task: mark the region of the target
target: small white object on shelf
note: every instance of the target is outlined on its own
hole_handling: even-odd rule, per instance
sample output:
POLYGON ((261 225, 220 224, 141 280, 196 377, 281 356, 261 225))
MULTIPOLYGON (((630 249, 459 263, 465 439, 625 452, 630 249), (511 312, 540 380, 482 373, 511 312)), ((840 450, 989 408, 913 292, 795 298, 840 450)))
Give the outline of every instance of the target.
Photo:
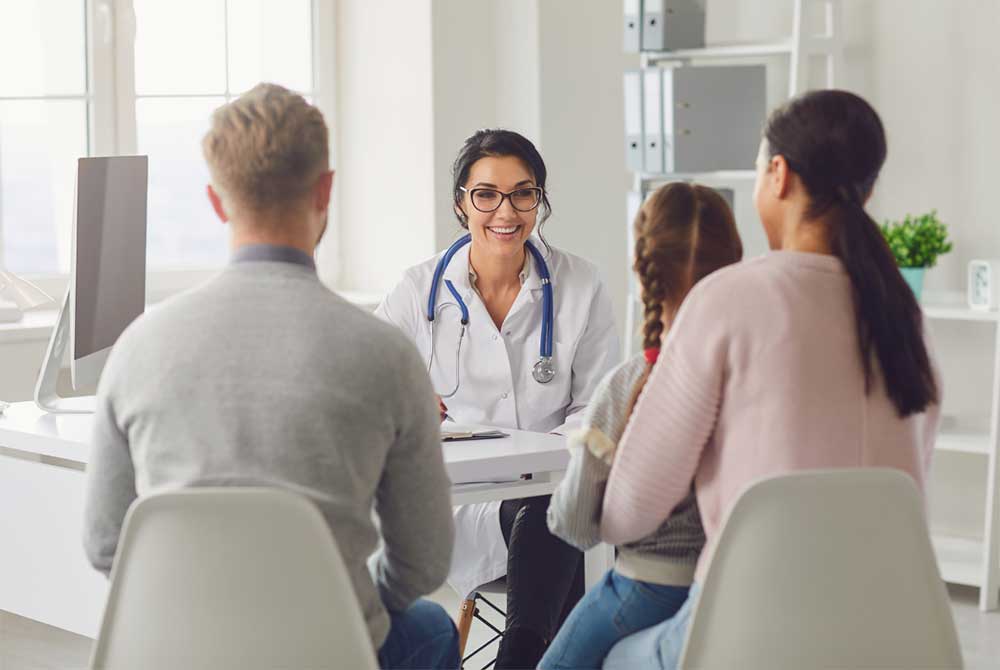
POLYGON ((1000 307, 1000 260, 996 259, 970 260, 968 267, 967 298, 970 309, 985 311, 997 311, 1000 307))
POLYGON ((0 323, 20 321, 23 316, 23 311, 47 305, 53 303, 52 298, 36 285, 10 272, 0 269, 0 323))

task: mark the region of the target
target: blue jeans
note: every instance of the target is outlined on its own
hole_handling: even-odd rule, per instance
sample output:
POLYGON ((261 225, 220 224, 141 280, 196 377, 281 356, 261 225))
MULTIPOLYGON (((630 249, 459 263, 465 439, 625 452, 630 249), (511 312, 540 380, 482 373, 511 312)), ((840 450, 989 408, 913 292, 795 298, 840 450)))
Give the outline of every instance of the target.
POLYGON ((602 580, 585 594, 566 620, 540 662, 539 669, 550 670, 600 668, 605 657, 617 642, 636 632, 662 622, 675 614, 688 597, 688 587, 666 586, 629 579, 612 570, 607 572, 602 580))
POLYGON ((441 606, 427 600, 418 600, 404 612, 390 612, 391 627, 387 637, 377 654, 379 666, 384 670, 396 670, 457 669, 460 664, 457 629, 451 619, 441 606))
POLYGON ((673 617, 656 625, 629 636, 614 646, 606 658, 603 666, 604 670, 635 670, 640 669, 663 670, 676 670, 682 653, 692 612, 698 598, 699 584, 693 584, 687 599, 673 617))

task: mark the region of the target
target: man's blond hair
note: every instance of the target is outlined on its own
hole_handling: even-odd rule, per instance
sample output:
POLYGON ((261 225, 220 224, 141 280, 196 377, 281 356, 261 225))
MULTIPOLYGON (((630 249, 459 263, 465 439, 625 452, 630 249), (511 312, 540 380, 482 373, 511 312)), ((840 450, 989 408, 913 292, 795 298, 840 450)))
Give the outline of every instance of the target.
POLYGON ((231 102, 216 109, 212 116, 210 129, 202 140, 202 147, 214 187, 231 206, 257 212, 271 210, 296 202, 307 194, 319 176, 329 168, 328 130, 320 111, 301 96, 279 85, 262 83, 231 102))

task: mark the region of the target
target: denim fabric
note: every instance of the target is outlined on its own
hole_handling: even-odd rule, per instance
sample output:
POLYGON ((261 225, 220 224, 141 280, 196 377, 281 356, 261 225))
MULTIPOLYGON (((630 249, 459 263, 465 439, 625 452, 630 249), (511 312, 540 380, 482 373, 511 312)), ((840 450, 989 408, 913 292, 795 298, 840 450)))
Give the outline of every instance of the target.
POLYGON ((636 632, 663 622, 673 616, 687 599, 689 588, 659 585, 630 579, 612 570, 597 585, 587 592, 568 617, 539 664, 539 669, 550 670, 600 668, 605 657, 617 642, 636 632))
POLYGON ((459 667, 458 635, 454 623, 442 607, 428 600, 419 600, 402 612, 390 612, 390 628, 388 636, 378 652, 379 667, 385 670, 425 670, 430 669, 453 670, 459 667))
POLYGON ((674 670, 678 667, 693 609, 697 601, 699 588, 697 584, 693 584, 687 599, 673 617, 656 625, 629 636, 614 646, 604 661, 603 670, 674 670))

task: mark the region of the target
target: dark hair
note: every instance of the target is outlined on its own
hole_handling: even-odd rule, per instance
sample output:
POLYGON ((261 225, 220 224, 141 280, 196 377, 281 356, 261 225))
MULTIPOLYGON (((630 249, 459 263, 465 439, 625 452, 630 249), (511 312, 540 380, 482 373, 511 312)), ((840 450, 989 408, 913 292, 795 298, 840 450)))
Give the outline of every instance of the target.
MULTIPOLYGON (((644 308, 643 349, 659 348, 664 334, 663 311, 665 306, 675 312, 696 283, 716 270, 739 261, 742 257, 743 250, 733 214, 726 200, 715 190, 703 185, 675 182, 664 185, 652 194, 639 211, 635 220, 635 260, 633 268, 641 284, 644 308)), ((634 385, 629 406, 629 415, 653 365, 647 363, 646 371, 634 385)))
POLYGON ((518 133, 503 129, 481 129, 466 140, 454 162, 452 170, 453 178, 453 198, 459 223, 464 228, 468 229, 468 217, 462 213, 463 192, 459 189, 466 185, 472 165, 482 158, 510 156, 520 159, 530 171, 538 187, 542 189, 542 194, 538 224, 539 229, 551 214, 551 208, 545 187, 547 172, 543 159, 531 141, 518 133))
POLYGON ((822 90, 799 95, 771 114, 764 132, 770 157, 781 155, 802 182, 811 199, 806 218, 824 221, 833 251, 842 261, 851 280, 858 341, 865 377, 867 392, 873 384, 873 357, 878 359, 888 395, 902 418, 922 411, 939 397, 924 339, 921 309, 897 267, 886 241, 864 206, 887 155, 884 127, 876 111, 862 98, 846 91, 822 90))

